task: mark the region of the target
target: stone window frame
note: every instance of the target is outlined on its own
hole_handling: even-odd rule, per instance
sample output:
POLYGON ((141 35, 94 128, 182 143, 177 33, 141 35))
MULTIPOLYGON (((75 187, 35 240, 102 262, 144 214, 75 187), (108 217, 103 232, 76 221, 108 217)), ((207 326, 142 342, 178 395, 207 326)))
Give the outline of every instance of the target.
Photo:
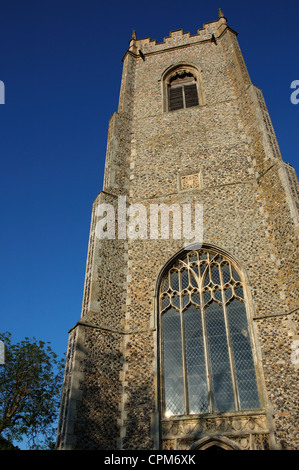
POLYGON ((202 106, 206 104, 203 89, 203 84, 201 74, 201 72, 198 67, 189 63, 181 62, 167 68, 163 73, 161 79, 162 86, 163 106, 163 111, 172 113, 176 111, 185 110, 190 108, 183 107, 176 110, 169 111, 169 87, 170 83, 176 75, 190 74, 194 77, 197 88, 197 92, 199 104, 191 107, 194 108, 202 106))
MULTIPOLYGON (((169 273, 177 262, 190 255, 194 252, 204 250, 212 252, 216 256, 220 256, 234 268, 240 277, 240 280, 236 283, 243 286, 244 297, 244 301, 246 312, 247 323, 253 362, 258 396, 261 405, 253 410, 263 410, 264 404, 263 387, 261 383, 261 373, 257 359, 256 340, 251 319, 253 315, 252 307, 248 288, 246 278, 240 265, 231 257, 223 251, 210 245, 202 245, 202 247, 191 250, 183 250, 171 259, 165 266, 161 272, 157 284, 157 311, 158 315, 157 319, 158 325, 158 344, 159 356, 158 369, 159 371, 158 376, 160 385, 159 396, 159 407, 162 419, 168 419, 177 418, 183 416, 196 416, 193 414, 188 414, 188 406, 189 408, 188 398, 184 400, 186 404, 185 413, 176 415, 174 414, 169 416, 165 415, 165 401, 164 378, 163 350, 162 343, 162 316, 165 311, 161 306, 161 286, 167 273, 169 273)), ((210 406, 209 412, 201 413, 197 413, 197 415, 204 416, 223 414, 233 414, 241 412, 246 413, 252 410, 241 407, 236 396, 237 392, 234 384, 234 394, 237 405, 235 410, 221 411, 216 411, 214 406, 210 406)), ((184 380, 186 386, 186 370, 184 380)), ((210 296, 214 300, 213 295, 210 296)), ((186 394, 186 387, 184 393, 186 394)))

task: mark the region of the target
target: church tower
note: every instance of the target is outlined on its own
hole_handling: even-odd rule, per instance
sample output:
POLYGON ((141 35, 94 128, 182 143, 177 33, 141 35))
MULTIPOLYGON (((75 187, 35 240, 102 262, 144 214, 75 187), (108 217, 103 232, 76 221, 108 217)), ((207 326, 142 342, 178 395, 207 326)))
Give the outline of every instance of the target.
POLYGON ((218 20, 207 23, 194 35, 179 30, 173 31, 160 44, 150 38, 138 39, 134 31, 124 58, 118 110, 112 115, 109 125, 104 184, 93 206, 81 318, 70 331, 57 441, 57 449, 139 450, 270 449, 298 449, 298 374, 299 370, 298 279, 299 187, 294 168, 283 161, 261 90, 252 84, 237 41, 237 35, 219 9, 218 20))

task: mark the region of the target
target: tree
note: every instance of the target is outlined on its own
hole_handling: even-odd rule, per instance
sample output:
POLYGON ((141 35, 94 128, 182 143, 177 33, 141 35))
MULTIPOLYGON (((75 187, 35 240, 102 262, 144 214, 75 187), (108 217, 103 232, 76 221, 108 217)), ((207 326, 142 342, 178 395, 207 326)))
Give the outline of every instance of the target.
POLYGON ((11 344, 11 333, 2 333, 0 337, 5 346, 5 359, 0 366, 0 436, 10 442, 15 441, 20 442, 25 436, 30 449, 44 449, 52 446, 56 430, 54 426, 58 416, 63 376, 64 360, 59 358, 52 350, 49 342, 37 341, 34 337, 31 341, 28 337, 16 344, 11 344))

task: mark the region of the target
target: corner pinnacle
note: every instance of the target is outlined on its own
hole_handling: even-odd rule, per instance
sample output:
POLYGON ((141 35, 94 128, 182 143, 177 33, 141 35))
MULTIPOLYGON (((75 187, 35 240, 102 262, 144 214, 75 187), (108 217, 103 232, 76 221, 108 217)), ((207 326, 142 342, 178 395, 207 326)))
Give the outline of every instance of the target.
POLYGON ((221 18, 225 18, 225 17, 221 9, 222 8, 219 8, 218 13, 218 18, 220 19, 221 18))

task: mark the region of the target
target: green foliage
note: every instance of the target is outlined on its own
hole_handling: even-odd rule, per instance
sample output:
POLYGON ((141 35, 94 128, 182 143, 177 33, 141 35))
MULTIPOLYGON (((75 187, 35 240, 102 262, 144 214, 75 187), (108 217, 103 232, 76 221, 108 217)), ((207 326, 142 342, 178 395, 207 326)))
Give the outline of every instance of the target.
POLYGON ((11 344, 11 333, 0 334, 0 340, 5 344, 5 363, 0 366, 0 436, 10 442, 15 441, 20 442, 25 435, 30 449, 48 449, 55 438, 55 429, 54 424, 58 418, 61 391, 63 378, 64 360, 59 358, 52 350, 49 343, 27 338, 16 344, 11 344))

